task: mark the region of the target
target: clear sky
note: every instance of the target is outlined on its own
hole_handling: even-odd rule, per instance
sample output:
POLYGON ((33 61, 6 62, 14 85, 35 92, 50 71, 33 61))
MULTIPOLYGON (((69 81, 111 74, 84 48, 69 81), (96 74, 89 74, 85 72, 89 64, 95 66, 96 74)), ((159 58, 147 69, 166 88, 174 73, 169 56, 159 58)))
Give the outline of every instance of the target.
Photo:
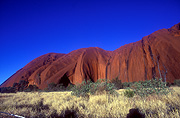
POLYGON ((139 1, 135 0, 129 1, 131 0, 0 0, 0 84, 7 79, 18 70, 34 59, 42 55, 50 52, 61 53, 68 53, 79 48, 92 47, 98 47, 112 51, 126 44, 140 40, 145 36, 150 34, 153 32, 163 28, 168 28, 180 22, 180 0, 141 0, 139 1))

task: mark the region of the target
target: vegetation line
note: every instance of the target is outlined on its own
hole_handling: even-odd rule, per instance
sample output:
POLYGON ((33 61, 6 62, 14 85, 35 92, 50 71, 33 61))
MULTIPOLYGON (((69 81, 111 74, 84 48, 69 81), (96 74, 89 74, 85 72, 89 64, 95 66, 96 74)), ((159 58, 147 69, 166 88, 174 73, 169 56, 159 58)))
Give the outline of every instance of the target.
POLYGON ((133 116, 135 113, 140 115, 144 118, 160 117, 161 118, 180 118, 180 80, 175 80, 173 84, 171 83, 163 82, 161 77, 159 80, 158 78, 150 80, 141 81, 137 82, 126 82, 122 83, 121 80, 117 77, 111 80, 107 79, 98 79, 95 83, 90 80, 84 81, 80 84, 74 85, 70 84, 69 86, 65 87, 61 84, 50 83, 47 89, 43 90, 37 90, 36 86, 30 85, 26 89, 15 85, 24 85, 25 82, 22 81, 14 85, 14 89, 11 89, 16 91, 11 91, 10 87, 4 88, 0 88, 0 110, 0 114, 4 113, 8 115, 7 117, 13 116, 19 118, 30 117, 34 118, 39 117, 47 118, 68 117, 76 118, 80 117, 87 118, 100 118, 104 117, 108 118, 112 117, 113 118, 121 117, 125 118, 129 116, 133 116), (13 115, 13 114, 18 114, 23 116, 13 115), (12 94, 11 92, 16 92, 12 94), (7 114, 11 112, 12 114, 7 114))

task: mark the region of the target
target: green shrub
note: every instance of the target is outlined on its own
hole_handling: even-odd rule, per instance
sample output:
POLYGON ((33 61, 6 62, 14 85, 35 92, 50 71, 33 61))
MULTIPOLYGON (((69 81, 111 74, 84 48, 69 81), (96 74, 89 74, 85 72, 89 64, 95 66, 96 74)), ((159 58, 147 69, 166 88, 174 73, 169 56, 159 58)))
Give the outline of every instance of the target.
POLYGON ((28 84, 29 82, 25 80, 20 80, 18 84, 17 83, 18 89, 18 91, 22 92, 23 91, 28 87, 28 84))
POLYGON ((53 83, 48 84, 48 89, 46 90, 52 91, 56 91, 56 87, 57 85, 56 84, 52 82, 53 83))
POLYGON ((180 87, 180 79, 178 80, 174 80, 174 85, 176 85, 180 87))
POLYGON ((0 93, 16 93, 16 89, 13 87, 4 87, 0 88, 0 93))
POLYGON ((19 83, 15 83, 14 82, 13 87, 18 87, 19 85, 19 83))
POLYGON ((65 91, 66 89, 65 85, 64 87, 63 84, 57 84, 56 87, 56 91, 65 91))
POLYGON ((170 91, 171 90, 167 87, 165 82, 163 82, 161 78, 159 79, 155 79, 143 81, 135 82, 131 87, 135 93, 136 94, 142 97, 149 96, 147 95, 154 94, 158 94, 156 95, 163 94, 168 94, 170 91))
POLYGON ((90 92, 90 88, 92 83, 91 81, 84 81, 80 84, 76 85, 72 88, 72 90, 71 94, 78 97, 82 96, 83 97, 88 96, 86 95, 90 92))
POLYGON ((30 85, 27 87, 28 88, 23 91, 27 92, 38 91, 40 89, 35 85, 30 85))
POLYGON ((76 85, 74 85, 70 83, 66 88, 67 91, 71 91, 74 87, 76 85))
POLYGON ((74 85, 70 83, 66 88, 62 83, 60 84, 51 83, 47 85, 49 86, 46 88, 45 87, 45 91, 49 91, 47 92, 52 91, 67 91, 71 90, 74 86, 74 85))
POLYGON ((130 85, 133 85, 133 82, 125 82, 123 83, 122 84, 123 88, 125 89, 132 86, 130 85))
POLYGON ((128 90, 127 88, 124 92, 124 96, 129 97, 133 97, 134 95, 134 91, 133 91, 128 88, 128 90))
POLYGON ((175 83, 166 82, 166 86, 170 87, 175 83))
POLYGON ((113 94, 114 93, 116 88, 114 84, 109 81, 109 79, 106 83, 104 80, 99 79, 99 80, 96 81, 98 82, 92 83, 90 85, 90 93, 93 94, 100 94, 104 92, 105 91, 106 91, 111 94, 113 94))
POLYGON ((28 87, 28 84, 29 82, 25 80, 20 80, 19 83, 14 83, 12 87, 2 87, 0 90, 1 93, 14 93, 18 91, 22 92, 23 91, 28 87))
POLYGON ((117 79, 119 78, 117 77, 114 79, 110 81, 114 84, 114 85, 116 89, 122 89, 123 88, 123 84, 122 84, 121 80, 117 79))
POLYGON ((97 94, 101 94, 105 91, 109 94, 116 94, 118 93, 114 90, 115 88, 115 87, 113 83, 110 83, 109 79, 108 82, 105 82, 105 80, 99 79, 100 80, 96 80, 98 81, 94 83, 90 81, 83 81, 82 83, 75 86, 74 87, 72 90, 72 93, 70 94, 80 97, 80 96, 84 97, 88 95, 89 94, 93 94, 91 95, 97 94))

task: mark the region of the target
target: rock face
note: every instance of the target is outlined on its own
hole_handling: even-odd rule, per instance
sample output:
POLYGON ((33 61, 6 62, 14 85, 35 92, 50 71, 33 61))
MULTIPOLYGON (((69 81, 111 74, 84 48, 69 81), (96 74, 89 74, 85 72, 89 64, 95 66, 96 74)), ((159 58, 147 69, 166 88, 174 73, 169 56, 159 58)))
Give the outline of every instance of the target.
POLYGON ((98 79, 106 79, 104 78, 112 79, 117 77, 123 81, 121 82, 129 82, 143 80, 147 80, 151 79, 155 77, 161 77, 165 79, 169 82, 172 82, 176 79, 180 79, 180 23, 168 29, 162 29, 142 38, 140 41, 133 43, 125 45, 121 47, 114 51, 106 51, 100 48, 96 47, 85 48, 76 50, 71 52, 67 54, 53 53, 46 54, 35 59, 19 70, 2 84, 1 87, 12 86, 14 82, 18 82, 21 80, 25 80, 29 81, 29 84, 33 84, 37 85, 41 89, 45 88, 50 83, 62 83, 65 87, 70 83, 74 84, 80 83, 85 79, 90 80, 94 82, 98 79))

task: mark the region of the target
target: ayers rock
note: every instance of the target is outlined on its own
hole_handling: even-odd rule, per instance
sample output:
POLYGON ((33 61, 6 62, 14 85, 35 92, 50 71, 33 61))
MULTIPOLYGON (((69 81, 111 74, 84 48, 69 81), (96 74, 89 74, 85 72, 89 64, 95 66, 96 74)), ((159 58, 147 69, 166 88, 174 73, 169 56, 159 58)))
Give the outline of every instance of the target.
POLYGON ((41 89, 45 88, 50 83, 61 83, 65 85, 63 86, 68 86, 69 83, 75 84, 80 83, 85 79, 91 80, 94 82, 100 79, 106 79, 104 78, 112 79, 117 77, 123 81, 121 82, 129 82, 143 80, 147 80, 151 79, 155 77, 159 77, 166 78, 167 82, 172 82, 176 79, 180 79, 180 23, 179 23, 168 29, 162 29, 142 38, 140 41, 133 43, 128 44, 121 47, 116 50, 112 51, 107 51, 97 47, 93 47, 80 49, 73 51, 67 54, 55 53, 49 53, 39 57, 30 62, 26 66, 19 70, 2 84, 1 87, 5 87, 12 86, 14 82, 18 82, 21 80, 25 80, 29 81, 29 84, 33 84, 37 85, 41 89))

